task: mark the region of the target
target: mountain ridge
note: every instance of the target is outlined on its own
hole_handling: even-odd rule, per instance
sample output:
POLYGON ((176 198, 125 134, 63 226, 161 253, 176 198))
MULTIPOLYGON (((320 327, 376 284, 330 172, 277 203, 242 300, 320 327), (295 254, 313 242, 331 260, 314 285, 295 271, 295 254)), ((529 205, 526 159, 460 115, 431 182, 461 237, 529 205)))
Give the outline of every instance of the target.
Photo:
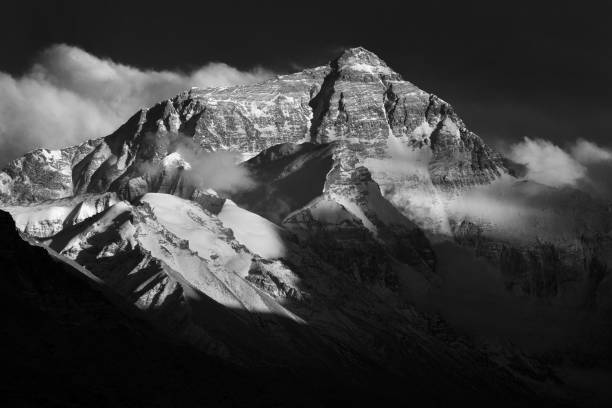
MULTIPOLYGON (((392 71, 374 54, 360 47, 348 50, 326 67, 320 67, 288 75, 283 75, 259 84, 225 88, 191 89, 147 109, 142 109, 110 136, 93 140, 55 153, 43 150, 36 150, 27 154, 31 160, 16 160, 10 163, 1 177, 2 192, 10 192, 11 174, 20 178, 27 174, 30 179, 15 183, 18 187, 27 188, 30 180, 40 189, 43 180, 55 182, 61 186, 59 195, 48 195, 43 187, 40 192, 29 191, 33 199, 58 198, 87 191, 98 192, 110 187, 100 175, 93 183, 88 179, 103 165, 111 178, 116 182, 116 172, 122 172, 122 162, 129 170, 129 162, 139 158, 130 157, 126 149, 140 149, 147 132, 179 133, 192 137, 196 145, 206 150, 233 149, 252 154, 278 143, 308 141, 325 141, 333 139, 333 134, 349 126, 352 133, 359 134, 365 125, 350 125, 333 105, 342 107, 347 115, 354 110, 361 115, 367 129, 374 129, 380 134, 388 135, 392 128, 402 138, 422 124, 414 122, 421 116, 423 124, 441 124, 436 132, 437 151, 444 150, 455 121, 459 129, 465 131, 465 127, 447 103, 434 96, 430 97, 392 71), (366 95, 375 91, 381 99, 392 95, 389 109, 393 114, 389 125, 385 119, 387 113, 380 100, 376 100, 377 109, 368 118, 368 112, 360 112, 349 99, 349 91, 331 94, 332 101, 322 101, 319 107, 310 108, 324 93, 321 89, 328 75, 337 75, 340 83, 334 85, 340 88, 351 87, 350 81, 366 81, 365 89, 354 89, 355 93, 366 95), (320 111, 325 124, 322 129, 311 130, 311 122, 317 118, 313 113, 320 111), (67 177, 70 166, 75 166, 71 187, 67 177), (406 96, 401 100, 396 94, 400 86, 406 96), (334 71, 333 66, 340 62, 344 65, 334 71), (382 81, 390 81, 390 88, 386 89, 382 81), (321 111, 326 103, 330 104, 329 110, 321 111), (44 165, 51 166, 51 172, 45 172, 44 165), (65 177, 54 177, 54 171, 65 177), (41 177, 40 183, 36 184, 36 177, 41 177), (397 89, 393 94, 393 81, 397 89), (452 123, 444 122, 447 116, 452 123)), ((143 160, 151 159, 154 152, 142 151, 143 160)), ((484 159, 479 156, 471 165, 478 167, 484 159)), ((375 148, 380 150, 385 148, 383 139, 375 148)), ((20 197, 18 190, 4 196, 20 197)), ((482 141, 476 137, 476 145, 481 147, 482 141)), ((423 140, 411 140, 410 143, 423 143, 423 140)), ((484 156, 489 155, 488 150, 483 148, 484 156)))

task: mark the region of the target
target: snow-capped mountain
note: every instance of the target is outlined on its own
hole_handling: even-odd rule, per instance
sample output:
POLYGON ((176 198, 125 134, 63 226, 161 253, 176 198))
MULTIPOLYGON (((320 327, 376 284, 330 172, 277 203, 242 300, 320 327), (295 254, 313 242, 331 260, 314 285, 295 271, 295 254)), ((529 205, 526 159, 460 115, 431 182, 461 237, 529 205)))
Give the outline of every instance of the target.
POLYGON ((443 382, 450 395, 462 395, 467 385, 487 399, 499 392, 536 399, 551 377, 536 370, 529 359, 501 363, 417 307, 427 293, 444 284, 437 244, 450 241, 464 246, 497 267, 508 291, 569 307, 609 312, 612 289, 609 209, 581 192, 548 188, 516 177, 508 161, 467 128, 450 104, 404 80, 372 52, 354 47, 326 65, 253 85, 190 90, 137 113, 111 135, 60 150, 39 149, 11 162, 0 174, 0 206, 12 215, 18 229, 88 272, 141 311, 157 327, 207 353, 241 365, 272 366, 298 362, 300 366, 325 366, 336 372, 355 368, 355 379, 364 380, 371 368, 430 387, 443 382))

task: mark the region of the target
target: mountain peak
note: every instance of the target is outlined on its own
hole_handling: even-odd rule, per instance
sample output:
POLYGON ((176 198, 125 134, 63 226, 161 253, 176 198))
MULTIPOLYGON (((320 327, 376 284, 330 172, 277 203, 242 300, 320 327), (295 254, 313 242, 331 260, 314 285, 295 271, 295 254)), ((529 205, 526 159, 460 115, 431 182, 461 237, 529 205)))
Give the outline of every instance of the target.
POLYGON ((372 59, 381 60, 377 55, 361 46, 356 47, 348 48, 343 51, 340 57, 344 57, 345 56, 350 57, 354 57, 359 59, 368 60, 372 59))
POLYGON ((339 71, 343 71, 347 70, 366 73, 374 74, 397 77, 398 80, 401 77, 389 67, 385 62, 372 52, 360 46, 357 47, 346 49, 333 63, 337 65, 339 71))

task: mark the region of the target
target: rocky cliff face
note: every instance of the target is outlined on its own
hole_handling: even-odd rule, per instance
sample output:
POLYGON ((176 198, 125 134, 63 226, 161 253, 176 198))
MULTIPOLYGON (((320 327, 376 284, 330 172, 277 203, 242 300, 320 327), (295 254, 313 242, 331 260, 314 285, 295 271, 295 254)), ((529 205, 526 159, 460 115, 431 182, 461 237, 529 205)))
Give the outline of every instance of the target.
POLYGON ((159 189, 155 182, 146 177, 148 165, 156 165, 186 137, 206 151, 233 150, 252 156, 271 146, 286 142, 304 142, 324 143, 334 140, 346 140, 347 148, 361 159, 388 156, 388 141, 392 134, 403 144, 420 147, 427 146, 434 152, 431 167, 434 184, 469 185, 488 181, 505 170, 499 156, 484 144, 481 139, 469 131, 447 103, 404 80, 375 55, 359 47, 347 51, 329 65, 279 77, 261 84, 229 88, 193 89, 138 113, 111 135, 73 147, 56 151, 40 149, 10 163, 2 175, 2 195, 6 201, 36 201, 90 192, 120 191, 140 176, 149 191, 159 189))
MULTIPOLYGON (((485 197, 497 197, 502 214, 493 214, 481 208, 478 213, 469 210, 464 216, 451 219, 451 230, 456 241, 475 250, 477 254, 499 265, 508 289, 519 296, 528 296, 567 306, 609 311, 609 286, 612 243, 610 236, 610 213, 605 205, 578 191, 567 189, 555 189, 523 180, 497 190, 495 184, 487 188, 485 195, 474 195, 473 206, 485 197)), ((456 200, 451 206, 458 205, 456 200)))
POLYGON ((356 48, 347 51, 329 65, 331 70, 326 77, 321 90, 311 102, 313 109, 311 136, 313 141, 323 142, 340 139, 348 141, 350 150, 356 152, 359 159, 389 157, 389 139, 394 138, 401 144, 419 149, 427 146, 433 153, 429 168, 434 184, 448 187, 486 183, 506 170, 501 161, 501 157, 486 146, 480 138, 468 130, 451 106, 436 96, 426 93, 409 82, 404 80, 375 55, 362 48, 356 48))

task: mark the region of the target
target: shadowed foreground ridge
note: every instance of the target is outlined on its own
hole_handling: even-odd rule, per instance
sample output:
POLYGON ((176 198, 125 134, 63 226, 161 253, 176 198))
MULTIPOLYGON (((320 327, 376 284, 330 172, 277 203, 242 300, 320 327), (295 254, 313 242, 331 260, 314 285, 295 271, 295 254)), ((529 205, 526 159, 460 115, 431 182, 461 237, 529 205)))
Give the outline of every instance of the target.
MULTIPOLYGON (((8 214, 0 210, 0 224, 3 229, 0 254, 3 321, 2 352, 3 370, 9 374, 3 383, 2 399, 7 406, 167 406, 182 403, 190 403, 217 406, 261 406, 280 405, 305 406, 340 403, 380 403, 398 401, 402 396, 397 390, 414 393, 410 401, 422 401, 427 406, 451 400, 450 395, 441 395, 435 391, 435 384, 428 384, 430 396, 409 384, 401 384, 394 377, 370 378, 366 390, 323 371, 293 367, 253 370, 228 364, 206 356, 189 346, 169 338, 150 324, 141 313, 105 288, 64 262, 51 256, 46 250, 23 241, 8 214)), ((466 389, 451 398, 461 396, 484 402, 495 395, 480 394, 473 390, 466 389)))
POLYGON ((216 360, 201 354, 168 338, 145 321, 140 312, 69 265, 49 255, 45 249, 30 245, 19 236, 9 215, 2 211, 0 215, 0 224, 2 228, 0 258, 3 320, 1 349, 4 377, 2 395, 3 405, 9 406, 166 406, 181 402, 200 402, 214 405, 240 403, 239 396, 233 394, 227 383, 231 377, 241 379, 247 387, 249 383, 239 372, 216 360))

